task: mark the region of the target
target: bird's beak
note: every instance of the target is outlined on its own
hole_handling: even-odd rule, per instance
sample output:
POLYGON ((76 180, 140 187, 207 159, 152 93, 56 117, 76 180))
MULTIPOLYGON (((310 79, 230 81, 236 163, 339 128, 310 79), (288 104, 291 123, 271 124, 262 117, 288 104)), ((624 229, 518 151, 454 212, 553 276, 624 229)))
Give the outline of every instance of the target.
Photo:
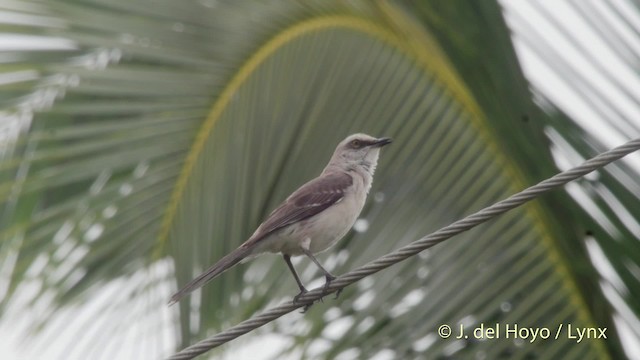
POLYGON ((392 139, 387 137, 385 137, 383 138, 378 139, 371 145, 374 147, 381 147, 390 144, 392 141, 392 139))

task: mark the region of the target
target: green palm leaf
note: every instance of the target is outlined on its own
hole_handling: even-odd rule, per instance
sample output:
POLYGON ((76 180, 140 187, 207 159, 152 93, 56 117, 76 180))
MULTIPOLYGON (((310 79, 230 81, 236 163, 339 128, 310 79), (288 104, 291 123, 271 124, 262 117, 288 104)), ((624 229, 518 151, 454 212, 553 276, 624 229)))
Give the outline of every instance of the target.
MULTIPOLYGON (((258 2, 86 1, 53 1, 44 3, 12 3, 3 6, 23 22, 1 25, 6 33, 60 38, 70 42, 38 53, 17 50, 1 60, 6 73, 34 72, 3 87, 3 107, 7 117, 26 118, 32 125, 0 150, 0 254, 5 293, 1 308, 9 317, 24 310, 33 314, 26 333, 41 328, 39 350, 56 341, 58 357, 160 357, 294 295, 297 287, 278 257, 264 257, 230 271, 175 307, 165 307, 171 292, 246 239, 268 212, 304 181, 317 175, 337 142, 354 131, 395 138, 383 154, 372 193, 355 231, 320 259, 337 274, 364 263, 557 172, 549 144, 589 156, 600 149, 567 116, 534 105, 497 3, 471 1, 378 3, 362 2, 258 2), (65 341, 59 333, 73 333, 65 341)), ((604 358, 622 356, 624 350, 612 319, 622 308, 631 328, 638 318, 637 244, 632 225, 638 202, 633 170, 624 164, 599 173, 598 185, 588 179, 575 186, 598 188, 595 203, 606 221, 579 205, 571 191, 553 193, 346 289, 339 300, 316 305, 305 315, 290 315, 222 349, 231 355, 268 334, 280 346, 269 351, 307 358, 369 358, 382 353, 398 358, 539 357, 604 358), (607 327, 608 340, 592 339, 578 345, 565 337, 557 341, 442 339, 435 333, 439 325, 476 327, 498 323, 555 330, 558 326, 607 327), (605 254, 623 286, 614 298, 603 283, 594 257, 605 254)), ((313 264, 298 262, 303 279, 311 286, 323 283, 313 264)))

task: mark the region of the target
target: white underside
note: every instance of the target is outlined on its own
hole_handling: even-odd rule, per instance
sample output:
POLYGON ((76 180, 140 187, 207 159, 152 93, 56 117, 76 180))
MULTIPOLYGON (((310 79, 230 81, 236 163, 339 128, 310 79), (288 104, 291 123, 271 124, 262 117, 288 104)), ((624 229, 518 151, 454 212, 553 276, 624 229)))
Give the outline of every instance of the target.
MULTIPOLYGON (((363 191, 363 196, 346 196, 337 203, 319 213, 307 219, 279 230, 262 240, 253 252, 253 256, 266 252, 287 254, 292 256, 303 255, 303 249, 308 249, 314 254, 327 250, 348 233, 358 217, 364 205, 366 195, 363 191)), ((364 184, 353 184, 358 187, 364 184)))

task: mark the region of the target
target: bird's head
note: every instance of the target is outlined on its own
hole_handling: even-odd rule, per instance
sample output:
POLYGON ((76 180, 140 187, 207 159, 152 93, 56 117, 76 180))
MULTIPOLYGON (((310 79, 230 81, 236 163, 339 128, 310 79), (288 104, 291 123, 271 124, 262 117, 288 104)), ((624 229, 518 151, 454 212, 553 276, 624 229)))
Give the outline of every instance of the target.
POLYGON ((377 138, 361 133, 357 133, 349 136, 337 145, 329 165, 337 166, 345 170, 361 170, 363 169, 371 174, 375 171, 380 150, 384 146, 391 143, 392 139, 384 137, 382 138, 377 138))

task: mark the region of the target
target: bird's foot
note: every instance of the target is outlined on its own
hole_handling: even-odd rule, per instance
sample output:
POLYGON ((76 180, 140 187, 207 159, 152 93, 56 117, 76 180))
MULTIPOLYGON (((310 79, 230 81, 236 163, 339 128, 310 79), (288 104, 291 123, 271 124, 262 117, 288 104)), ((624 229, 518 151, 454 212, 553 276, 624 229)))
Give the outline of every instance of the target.
POLYGON ((335 294, 334 301, 336 298, 337 300, 340 295, 343 289, 342 288, 340 289, 338 291, 337 290, 335 294))
POLYGON ((306 288, 301 288, 300 291, 301 289, 300 293, 295 296, 294 296, 293 300, 293 304, 298 304, 299 302, 300 297, 304 296, 308 291, 307 292, 306 288))
MULTIPOLYGON (((323 298, 328 294, 330 285, 332 281, 336 279, 337 277, 330 274, 325 274, 325 279, 326 279, 325 283, 323 287, 323 291, 321 296, 318 300, 323 303, 323 298)), ((301 297, 305 295, 308 291, 302 287, 300 293, 296 295, 293 299, 293 304, 298 304, 301 297)), ((306 313, 310 307, 315 303, 313 302, 305 305, 302 309, 302 313, 306 313)), ((341 293, 343 289, 339 289, 336 293, 334 299, 337 299, 341 293)))
MULTIPOLYGON (((323 294, 321 298, 320 299, 322 302, 323 297, 328 293, 330 284, 332 281, 336 279, 336 277, 330 274, 326 274, 325 276, 326 280, 325 284, 323 288, 323 294)), ((342 291, 342 289, 339 289, 336 293, 334 299, 337 299, 342 291)))
MULTIPOLYGON (((294 297, 293 300, 293 304, 298 304, 299 302, 300 297, 304 296, 307 292, 308 291, 304 288, 302 288, 299 294, 294 297)), ((305 305, 302 309, 301 313, 306 313, 308 310, 313 304, 313 302, 310 303, 305 305)))
POLYGON ((309 308, 315 303, 310 303, 308 304, 303 307, 301 312, 299 312, 303 314, 306 313, 309 309, 309 308))

